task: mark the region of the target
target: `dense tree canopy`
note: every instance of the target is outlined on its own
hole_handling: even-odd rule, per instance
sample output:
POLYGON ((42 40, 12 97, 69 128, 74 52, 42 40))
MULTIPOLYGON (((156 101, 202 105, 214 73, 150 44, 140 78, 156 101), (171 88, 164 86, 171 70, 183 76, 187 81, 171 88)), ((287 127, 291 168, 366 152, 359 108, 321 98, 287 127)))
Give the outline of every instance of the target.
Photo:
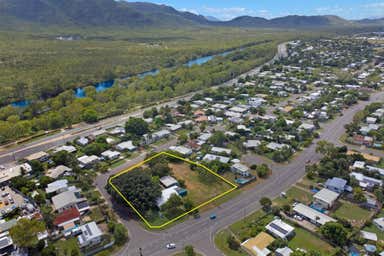
POLYGON ((14 243, 18 246, 24 248, 31 248, 35 247, 38 243, 39 242, 37 236, 38 232, 42 232, 45 230, 45 226, 44 222, 34 219, 28 220, 30 219, 22 218, 17 223, 14 227, 9 230, 10 234, 14 243))
MULTIPOLYGON (((112 181, 115 185, 127 199, 129 201, 135 206, 135 208, 144 213, 149 210, 156 208, 156 199, 161 196, 161 189, 159 184, 152 181, 151 176, 147 173, 141 170, 142 169, 137 169, 126 174, 122 175, 112 181)), ((120 195, 115 192, 111 187, 109 190, 118 201, 122 201, 120 195)))

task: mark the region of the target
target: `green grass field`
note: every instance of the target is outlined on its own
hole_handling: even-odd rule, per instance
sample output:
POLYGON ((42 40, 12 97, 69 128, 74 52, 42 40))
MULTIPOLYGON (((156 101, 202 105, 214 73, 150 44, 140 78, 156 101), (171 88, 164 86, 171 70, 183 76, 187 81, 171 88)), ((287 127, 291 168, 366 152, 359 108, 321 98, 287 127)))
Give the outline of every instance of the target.
POLYGON ((275 205, 281 206, 285 204, 290 204, 295 201, 299 201, 305 204, 307 204, 311 202, 313 198, 313 195, 307 190, 306 189, 294 186, 287 190, 286 193, 287 198, 279 197, 274 200, 275 205))
POLYGON ((363 209, 357 205, 345 201, 341 202, 341 206, 333 213, 337 217, 346 219, 352 222, 353 223, 364 222, 370 218, 370 212, 367 210, 363 209))
POLYGON ((307 250, 311 250, 319 252, 323 255, 331 255, 333 254, 335 249, 330 245, 324 241, 317 237, 311 233, 301 228, 295 227, 295 232, 296 234, 294 238, 290 241, 289 241, 288 245, 291 249, 295 249, 300 248, 307 250))

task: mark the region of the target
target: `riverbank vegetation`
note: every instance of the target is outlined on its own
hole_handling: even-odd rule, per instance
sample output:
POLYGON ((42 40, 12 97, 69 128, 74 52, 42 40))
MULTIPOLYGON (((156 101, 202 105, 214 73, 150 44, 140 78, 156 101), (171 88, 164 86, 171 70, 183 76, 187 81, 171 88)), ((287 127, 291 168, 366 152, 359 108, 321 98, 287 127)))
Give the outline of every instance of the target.
POLYGON ((0 59, 0 78, 4 85, 0 87, 0 127, 0 143, 5 143, 43 131, 69 127, 82 121, 93 122, 108 117, 126 113, 135 108, 211 87, 217 85, 268 61, 274 56, 278 43, 300 37, 319 36, 314 34, 291 32, 263 31, 229 28, 221 29, 204 28, 206 29, 186 29, 182 31, 157 31, 107 32, 90 31, 84 32, 75 31, 78 35, 71 41, 57 40, 55 36, 59 32, 45 31, 38 34, 10 33, 6 35, 0 32, 0 59), (155 76, 148 76, 143 79, 134 77, 127 80, 117 79, 113 87, 102 92, 97 92, 93 84, 98 81, 149 70, 155 68, 160 68, 160 73, 155 76), (204 64, 188 67, 182 64, 187 60, 195 57, 222 52, 230 49, 238 49, 225 56, 219 56, 204 64), (7 105, 14 100, 29 100, 30 104, 23 108, 7 105), (84 87, 86 98, 77 98, 73 92, 75 87, 84 87))

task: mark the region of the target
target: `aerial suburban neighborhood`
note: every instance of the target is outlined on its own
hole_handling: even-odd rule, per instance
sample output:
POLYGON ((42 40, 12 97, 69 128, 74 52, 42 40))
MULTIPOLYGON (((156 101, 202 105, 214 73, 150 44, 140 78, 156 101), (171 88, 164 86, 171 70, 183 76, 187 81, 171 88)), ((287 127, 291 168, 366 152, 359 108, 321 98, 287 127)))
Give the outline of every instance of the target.
POLYGON ((33 62, 41 57, 24 53, 34 39, 43 55, 58 54, 57 46, 72 58, 91 58, 92 63, 62 59, 55 69, 48 70, 54 81, 45 86, 23 77, 3 81, 0 109, 0 255, 25 256, 123 255, 128 256, 268 256, 384 255, 384 59, 384 36, 380 19, 345 20, 332 15, 290 16, 269 19, 243 16, 228 20, 216 20, 187 11, 180 11, 165 5, 108 0, 89 1, 86 6, 83 0, 59 4, 52 0, 35 0, 25 12, 32 14, 19 20, 23 4, 0 0, 0 16, 8 17, 4 31, 17 24, 18 32, 0 32, 0 38, 23 37, 27 42, 19 58, 11 59, 18 49, 11 47, 13 52, 0 53, 0 68, 9 76, 23 68, 23 58, 33 62), (98 20, 91 17, 98 10, 108 16, 99 15, 108 26, 98 31, 98 20), (44 21, 62 19, 55 27, 43 28, 44 21), (63 87, 60 83, 73 83, 73 78, 78 80, 76 87, 63 87), (70 10, 81 9, 74 17, 70 10), (39 16, 38 23, 28 23, 39 16), (316 27, 309 21, 322 23, 316 27), (130 66, 129 73, 121 71, 130 66), (35 32, 24 32, 30 28, 35 32))

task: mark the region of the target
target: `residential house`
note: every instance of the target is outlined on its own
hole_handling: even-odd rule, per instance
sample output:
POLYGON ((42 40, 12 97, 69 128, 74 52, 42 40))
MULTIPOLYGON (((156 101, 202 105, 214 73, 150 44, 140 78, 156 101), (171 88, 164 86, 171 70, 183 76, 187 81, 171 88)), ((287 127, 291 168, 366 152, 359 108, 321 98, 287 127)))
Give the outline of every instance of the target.
POLYGON ((265 227, 268 232, 273 236, 276 238, 279 238, 284 240, 288 240, 294 236, 294 227, 291 226, 280 219, 276 219, 271 222, 265 227))
POLYGON ((159 182, 166 188, 167 188, 171 187, 176 186, 178 185, 178 181, 174 178, 170 176, 165 176, 161 178, 160 178, 159 182))
POLYGON ((120 153, 116 151, 110 150, 108 150, 101 153, 101 156, 105 159, 110 160, 114 160, 119 158, 120 157, 120 153))
POLYGON ((221 162, 222 163, 227 163, 231 160, 229 159, 231 158, 222 156, 210 154, 206 154, 203 158, 203 161, 210 162, 216 160, 221 162))
POLYGON ((315 210, 308 206, 301 203, 300 203, 295 206, 294 205, 293 211, 297 214, 301 216, 309 221, 314 224, 319 226, 323 225, 328 222, 336 222, 336 220, 316 210, 315 210))
POLYGON ((97 225, 95 221, 88 223, 79 227, 81 234, 77 237, 80 248, 87 247, 85 246, 90 246, 99 244, 102 240, 103 233, 97 225))
POLYGON ((323 209, 328 209, 332 208, 334 204, 337 200, 339 196, 339 194, 333 191, 326 188, 324 188, 321 190, 313 196, 314 200, 314 204, 319 207, 323 209))
POLYGON ((89 210, 89 206, 87 202, 87 199, 81 196, 81 190, 76 188, 77 187, 70 187, 68 191, 65 191, 51 198, 52 201, 54 210, 60 213, 70 208, 74 208, 74 207, 78 209, 80 213, 82 213, 88 210, 89 210))
POLYGON ((46 176, 50 177, 54 179, 56 179, 61 176, 65 174, 65 173, 69 173, 72 172, 72 169, 68 167, 63 165, 60 165, 50 169, 46 172, 46 176))
POLYGON ((250 175, 249 168, 246 166, 239 163, 237 163, 231 166, 231 168, 232 172, 236 173, 244 177, 249 177, 250 175))
POLYGON ((375 186, 377 186, 381 187, 383 183, 382 182, 382 181, 377 179, 366 176, 361 173, 353 172, 349 175, 354 178, 359 182, 359 186, 364 189, 368 190, 372 190, 375 186))
POLYGON ((182 155, 183 156, 189 156, 193 153, 192 149, 182 146, 171 146, 170 148, 171 150, 176 152, 182 155))
POLYGON ((256 237, 248 239, 249 240, 244 241, 241 245, 246 251, 252 255, 257 256, 266 256, 271 254, 271 251, 267 248, 275 239, 271 236, 264 232, 260 232, 256 237))
POLYGON ((75 141, 76 143, 77 144, 81 146, 85 146, 89 144, 90 142, 91 141, 87 138, 85 137, 81 137, 75 141))
POLYGON ((164 204, 170 199, 172 195, 179 195, 178 192, 178 186, 174 185, 175 186, 172 186, 162 190, 161 193, 161 197, 160 197, 156 200, 156 204, 158 207, 159 208, 164 204))
POLYGON ((55 154, 56 152, 65 151, 68 153, 75 153, 77 151, 76 147, 75 147, 71 145, 65 145, 58 147, 54 150, 55 154))
POLYGON ((46 193, 51 195, 53 194, 57 194, 68 190, 69 186, 68 185, 68 180, 64 179, 60 179, 62 180, 57 180, 53 182, 48 184, 46 189, 45 190, 46 193))
POLYGON ((212 153, 217 154, 221 154, 230 155, 232 151, 231 150, 231 149, 224 148, 220 147, 212 147, 211 150, 212 153))
POLYGON ((275 151, 284 149, 285 148, 289 148, 291 147, 286 144, 282 144, 274 142, 271 142, 267 144, 266 147, 271 150, 275 151))
POLYGON ((373 224, 379 229, 384 232, 384 217, 379 217, 381 218, 377 218, 373 219, 373 224))
POLYGON ((344 192, 347 184, 347 181, 341 178, 335 177, 331 178, 333 179, 328 179, 325 184, 325 187, 330 190, 340 194, 344 192))
POLYGON ((30 155, 26 157, 25 156, 25 160, 30 161, 28 162, 36 160, 37 161, 43 162, 48 161, 49 157, 49 154, 45 152, 41 151, 42 152, 38 152, 30 155))
POLYGON ((276 255, 277 256, 289 256, 294 252, 288 247, 283 247, 285 248, 280 248, 276 249, 275 253, 276 255))
POLYGON ((122 142, 117 145, 116 144, 116 149, 120 151, 134 151, 136 148, 136 146, 134 146, 132 141, 124 141, 126 142, 122 142))
POLYGON ((79 163, 80 168, 84 168, 89 169, 87 168, 92 168, 94 164, 98 163, 100 161, 99 157, 98 157, 94 155, 89 156, 85 155, 83 156, 82 156, 77 159, 79 163))
POLYGON ((80 220, 80 215, 81 215, 78 209, 76 208, 70 208, 65 210, 56 216, 53 222, 54 225, 60 229, 62 229, 64 234, 70 234, 72 229, 76 228, 76 222, 77 224, 80 220))
POLYGON ((0 184, 6 183, 10 181, 12 178, 24 175, 30 173, 32 170, 32 168, 30 164, 26 163, 18 165, 17 165, 4 170, 0 170, 0 184))
POLYGON ((261 145, 261 141, 257 140, 249 140, 243 143, 243 144, 246 149, 254 149, 261 145))

